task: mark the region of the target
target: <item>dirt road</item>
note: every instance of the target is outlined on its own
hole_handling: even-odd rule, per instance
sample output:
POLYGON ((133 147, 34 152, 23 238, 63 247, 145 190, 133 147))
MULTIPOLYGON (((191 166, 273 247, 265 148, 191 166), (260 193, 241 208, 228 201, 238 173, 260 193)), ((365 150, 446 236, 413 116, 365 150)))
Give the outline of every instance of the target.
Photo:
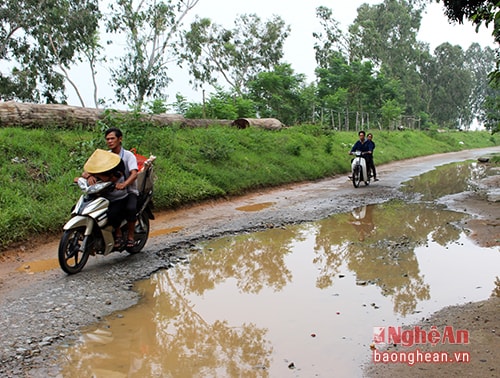
MULTIPOLYGON (((81 327, 90 324, 115 311, 127 308, 137 302, 138 294, 132 290, 134 281, 147 277, 156 270, 172 267, 186 256, 197 241, 223 235, 275 227, 286 224, 317 220, 335 213, 345 212, 365 204, 381 203, 394 198, 412 199, 398 190, 401 182, 446 163, 477 158, 486 154, 500 151, 500 147, 479 150, 474 150, 438 155, 398 162, 378 167, 380 181, 355 190, 345 175, 311 183, 304 183, 251 193, 245 196, 212 202, 158 214, 152 225, 151 238, 143 252, 137 255, 117 254, 106 257, 91 258, 81 274, 67 276, 58 267, 56 258, 58 241, 56 237, 40 239, 38 243, 19 246, 0 255, 0 327, 2 331, 0 346, 0 376, 56 376, 57 347, 70 343, 76 338, 81 327)), ((491 220, 489 227, 498 225, 498 208, 471 197, 467 211, 491 220)), ((481 305, 481 309, 489 309, 488 305, 481 305)), ((496 326, 490 321, 489 328, 496 326)))

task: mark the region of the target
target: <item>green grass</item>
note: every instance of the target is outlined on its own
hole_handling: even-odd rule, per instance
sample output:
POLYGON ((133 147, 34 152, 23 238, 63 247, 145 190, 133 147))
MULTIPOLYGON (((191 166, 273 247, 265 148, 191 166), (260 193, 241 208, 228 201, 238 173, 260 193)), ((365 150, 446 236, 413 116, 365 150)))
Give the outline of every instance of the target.
MULTIPOLYGON (((298 126, 278 131, 270 131, 257 128, 239 129, 217 126, 202 128, 157 127, 149 125, 123 124, 125 149, 134 147, 143 155, 156 154, 155 171, 157 178, 155 186, 155 209, 162 210, 221 197, 241 194, 255 189, 308 180, 314 180, 348 172, 350 167, 349 149, 357 139, 357 132, 336 132, 309 125, 298 126)), ((0 212, 0 249, 40 233, 60 233, 65 220, 69 217, 70 209, 80 194, 72 179, 79 175, 86 160, 96 148, 106 148, 102 132, 105 124, 98 130, 64 130, 8 128, 0 128, 0 212)), ((431 154, 500 145, 500 135, 491 135, 485 132, 450 132, 384 131, 370 130, 374 135, 376 164, 431 154)))

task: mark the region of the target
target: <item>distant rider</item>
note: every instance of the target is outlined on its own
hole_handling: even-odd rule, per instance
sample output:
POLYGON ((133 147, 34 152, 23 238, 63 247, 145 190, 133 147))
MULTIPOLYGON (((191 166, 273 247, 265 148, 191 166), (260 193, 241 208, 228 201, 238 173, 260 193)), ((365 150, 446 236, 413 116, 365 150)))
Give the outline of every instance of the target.
POLYGON ((353 146, 349 154, 353 155, 355 151, 361 151, 362 154, 365 159, 371 158, 372 150, 372 144, 366 139, 365 138, 365 131, 361 130, 363 131, 359 131, 358 136, 359 134, 359 139, 353 146))
POLYGON ((353 146, 349 154, 352 155, 357 151, 361 151, 362 157, 365 159, 367 168, 368 169, 372 163, 372 143, 368 141, 365 137, 365 131, 362 130, 358 132, 359 139, 353 146))
MULTIPOLYGON (((372 133, 368 133, 367 136, 368 142, 372 144, 371 149, 372 152, 371 157, 371 162, 368 166, 368 170, 371 171, 374 178, 374 181, 378 181, 377 176, 376 169, 374 163, 374 151, 376 146, 374 141, 373 140, 373 135, 372 133)), ((368 160, 367 163, 369 163, 368 160)))

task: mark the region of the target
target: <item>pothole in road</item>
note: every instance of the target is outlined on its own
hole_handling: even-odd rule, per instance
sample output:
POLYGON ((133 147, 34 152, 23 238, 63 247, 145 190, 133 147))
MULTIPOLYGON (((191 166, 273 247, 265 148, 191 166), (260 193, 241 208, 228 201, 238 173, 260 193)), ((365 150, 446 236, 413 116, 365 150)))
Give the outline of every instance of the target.
POLYGON ((273 229, 255 233, 221 238, 203 243, 190 256, 190 263, 157 273, 136 285, 143 298, 138 305, 109 317, 103 322, 83 331, 80 343, 64 351, 64 376, 82 375, 89 376, 285 376, 292 369, 302 376, 329 375, 335 370, 337 376, 360 376, 362 364, 370 360, 374 328, 382 326, 402 326, 410 324, 445 306, 484 299, 492 293, 500 264, 500 255, 494 248, 482 248, 472 242, 458 226, 468 215, 446 210, 438 206, 393 201, 385 204, 366 206, 316 222, 273 229))
POLYGON ((262 203, 252 204, 239 207, 236 208, 236 210, 241 211, 250 212, 259 211, 267 208, 270 207, 276 203, 274 202, 264 202, 262 203))
POLYGON ((59 263, 57 257, 56 259, 36 260, 30 261, 24 263, 16 269, 19 272, 23 272, 28 274, 32 274, 39 273, 54 269, 59 268, 59 263))
POLYGON ((409 180, 402 185, 402 191, 415 192, 422 194, 421 200, 430 201, 438 199, 445 196, 470 191, 474 191, 480 188, 480 182, 487 177, 499 175, 499 171, 496 167, 483 163, 472 161, 453 163, 444 165, 409 180))

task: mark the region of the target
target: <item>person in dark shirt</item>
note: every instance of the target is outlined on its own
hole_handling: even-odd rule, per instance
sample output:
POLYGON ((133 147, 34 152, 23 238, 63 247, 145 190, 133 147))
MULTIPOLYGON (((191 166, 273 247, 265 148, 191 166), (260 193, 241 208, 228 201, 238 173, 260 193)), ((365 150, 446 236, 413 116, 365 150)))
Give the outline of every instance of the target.
POLYGON ((356 151, 361 151, 362 155, 366 162, 367 168, 368 173, 370 168, 370 167, 373 163, 372 158, 372 143, 368 141, 369 140, 365 138, 366 133, 362 130, 358 132, 359 139, 353 146, 349 154, 352 155, 356 151))
POLYGON ((374 163, 373 157, 375 146, 376 148, 375 142, 373 142, 373 137, 372 133, 368 133, 366 137, 367 137, 368 143, 371 143, 371 150, 372 152, 370 161, 366 160, 368 164, 369 162, 368 169, 371 170, 374 180, 374 181, 378 181, 377 176, 376 169, 374 163))
POLYGON ((350 154, 354 154, 355 151, 360 151, 366 153, 371 153, 371 149, 370 151, 369 149, 371 145, 367 142, 369 141, 365 138, 365 131, 362 130, 358 132, 359 139, 353 146, 350 152, 350 154))

